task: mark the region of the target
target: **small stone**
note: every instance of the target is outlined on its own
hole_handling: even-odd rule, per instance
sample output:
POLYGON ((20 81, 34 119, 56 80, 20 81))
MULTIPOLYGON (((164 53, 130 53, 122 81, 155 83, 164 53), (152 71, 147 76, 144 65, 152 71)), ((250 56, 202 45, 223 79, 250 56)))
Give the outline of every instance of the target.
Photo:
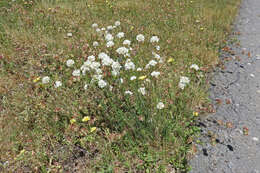
POLYGON ((256 76, 254 74, 250 74, 250 76, 254 78, 256 76))
POLYGON ((256 137, 251 138, 255 141, 259 141, 260 140, 256 137))
POLYGON ((260 90, 256 90, 258 91, 256 92, 260 94, 260 90))

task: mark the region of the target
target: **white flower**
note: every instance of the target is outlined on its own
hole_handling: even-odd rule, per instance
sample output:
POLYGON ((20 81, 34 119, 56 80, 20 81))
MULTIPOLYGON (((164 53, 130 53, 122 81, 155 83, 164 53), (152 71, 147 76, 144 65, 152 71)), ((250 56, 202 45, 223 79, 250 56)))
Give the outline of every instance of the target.
POLYGON ((154 60, 150 60, 149 62, 145 67, 146 69, 150 67, 151 66, 155 66, 157 63, 158 62, 154 60))
POLYGON ((72 75, 76 77, 79 76, 80 76, 80 70, 78 69, 76 70, 74 70, 72 74, 72 75))
POLYGON ((143 87, 141 88, 139 88, 138 91, 139 92, 143 95, 147 94, 146 93, 145 88, 143 87))
POLYGON ((112 30, 113 28, 113 26, 109 25, 111 26, 107 26, 107 30, 112 30))
POLYGON ((105 66, 110 66, 113 62, 113 60, 108 56, 107 56, 103 58, 102 61, 102 65, 105 66))
POLYGON ((155 58, 159 60, 161 59, 160 55, 154 52, 152 52, 152 53, 154 57, 155 58))
POLYGON ((120 73, 118 71, 112 70, 112 75, 114 76, 116 76, 120 73))
POLYGON ((151 76, 155 77, 156 79, 160 74, 160 72, 153 71, 151 74, 151 76))
POLYGON ((124 40, 123 43, 123 45, 127 45, 130 46, 131 42, 130 40, 124 40))
POLYGON ((124 92, 126 93, 124 94, 128 94, 130 95, 134 94, 130 91, 128 90, 124 92))
POLYGON ((152 36, 150 40, 151 43, 158 42, 159 42, 159 40, 158 36, 152 36))
POLYGON ((42 83, 45 84, 49 83, 50 79, 50 77, 46 76, 42 78, 42 83))
POLYGON ((103 88, 108 84, 103 80, 102 79, 98 81, 98 86, 101 88, 103 88))
POLYGON ((156 107, 158 108, 156 109, 163 109, 165 107, 164 103, 160 102, 159 102, 156 107))
POLYGON ((135 64, 129 59, 127 59, 125 65, 125 69, 128 70, 132 70, 130 69, 135 70, 135 64))
POLYGON ((72 37, 72 33, 67 33, 68 38, 69 37, 72 37))
POLYGON ((142 71, 142 68, 139 67, 138 69, 137 67, 137 71, 142 71))
POLYGON ((120 21, 116 21, 115 24, 115 26, 120 26, 120 21))
POLYGON ((97 27, 96 32, 100 32, 101 30, 102 29, 98 28, 97 27))
POLYGON ((190 82, 189 78, 184 76, 181 76, 180 79, 179 84, 179 88, 181 88, 183 90, 186 85, 190 82))
POLYGON ((95 47, 99 46, 99 44, 96 40, 95 42, 94 40, 93 45, 95 47))
POLYGON ((66 65, 69 67, 73 66, 75 62, 73 61, 75 60, 70 59, 66 61, 66 65))
POLYGON ((92 69, 96 69, 100 67, 100 63, 98 62, 92 62, 90 66, 92 69))
POLYGON ((104 77, 101 75, 93 75, 93 79, 94 81, 96 80, 100 80, 104 77))
POLYGON ((158 50, 160 50, 160 46, 156 45, 158 46, 155 46, 156 50, 160 51, 158 50))
POLYGON ((94 23, 92 24, 92 28, 97 28, 98 26, 98 24, 94 23))
POLYGON ((111 41, 115 38, 111 35, 113 34, 106 34, 105 39, 107 41, 111 41))
POLYGON ((103 27, 103 28, 100 29, 103 31, 107 30, 103 27))
POLYGON ((114 42, 112 41, 108 41, 106 45, 106 47, 110 47, 114 46, 114 42))
POLYGON ((121 69, 121 66, 119 62, 115 62, 115 60, 112 64, 112 66, 111 66, 113 70, 118 71, 121 69))
POLYGON ((95 68, 96 74, 102 74, 103 73, 101 69, 100 68, 96 68, 96 70, 95 68))
POLYGON ((103 59, 109 57, 106 53, 102 52, 100 54, 99 52, 98 58, 102 60, 103 59))
POLYGON ((95 56, 93 55, 89 56, 88 57, 88 61, 92 62, 95 61, 95 56))
POLYGON ((136 36, 137 41, 139 42, 143 42, 145 39, 144 35, 140 34, 136 36))
POLYGON ((116 36, 119 38, 123 38, 124 36, 124 32, 119 32, 116 36))
POLYGON ((84 86, 84 90, 87 90, 88 86, 86 83, 84 86))
POLYGON ((123 84, 124 81, 123 78, 121 78, 119 79, 121 84, 123 84))
POLYGON ((56 81, 54 87, 57 88, 61 86, 62 86, 62 82, 60 81, 56 81))
POLYGON ((111 91, 113 90, 113 86, 110 85, 109 88, 110 92, 111 91))
POLYGON ((195 69, 197 72, 199 70, 199 66, 197 64, 193 64, 189 67, 192 69, 195 69))
POLYGON ((130 81, 131 79, 131 81, 136 79, 136 76, 131 76, 130 81))
POLYGON ((129 49, 128 49, 125 47, 121 47, 119 48, 115 51, 119 54, 120 54, 124 55, 128 53, 129 49))
POLYGON ((82 65, 84 66, 80 66, 82 67, 80 68, 82 72, 83 75, 87 74, 86 73, 86 71, 90 71, 90 68, 86 66, 82 65))

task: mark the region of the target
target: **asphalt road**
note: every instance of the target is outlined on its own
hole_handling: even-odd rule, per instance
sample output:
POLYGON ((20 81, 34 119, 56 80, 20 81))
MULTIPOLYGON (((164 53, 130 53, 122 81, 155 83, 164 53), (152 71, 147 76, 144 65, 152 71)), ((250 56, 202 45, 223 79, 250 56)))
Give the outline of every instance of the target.
POLYGON ((210 96, 217 112, 201 119, 200 125, 202 129, 202 136, 200 140, 203 144, 196 144, 198 152, 190 162, 192 169, 191 173, 260 173, 260 0, 243 0, 240 11, 235 23, 234 31, 241 33, 235 37, 240 41, 240 46, 230 43, 230 48, 222 52, 221 58, 223 62, 226 56, 231 60, 225 62, 225 69, 220 69, 216 70, 211 81, 210 96))

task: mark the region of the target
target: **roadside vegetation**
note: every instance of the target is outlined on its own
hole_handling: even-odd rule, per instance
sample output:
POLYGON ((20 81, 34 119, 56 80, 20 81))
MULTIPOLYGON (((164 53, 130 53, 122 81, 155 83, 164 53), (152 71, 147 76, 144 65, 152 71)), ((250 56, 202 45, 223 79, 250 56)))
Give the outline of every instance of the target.
POLYGON ((228 34, 239 4, 238 0, 107 0, 5 0, 0 2, 0 162, 0 172, 116 172, 188 172, 187 160, 194 154, 193 138, 200 131, 194 122, 199 115, 213 111, 207 97, 207 73, 218 64, 218 53, 228 34))

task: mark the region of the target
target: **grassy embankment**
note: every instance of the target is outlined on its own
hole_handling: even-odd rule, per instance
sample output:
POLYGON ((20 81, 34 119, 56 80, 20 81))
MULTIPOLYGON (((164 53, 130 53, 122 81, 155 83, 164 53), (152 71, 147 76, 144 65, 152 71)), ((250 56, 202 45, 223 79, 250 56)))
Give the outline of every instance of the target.
POLYGON ((198 129, 193 123, 196 115, 211 111, 208 105, 206 73, 210 68, 218 63, 218 52, 220 47, 230 30, 230 25, 235 16, 239 0, 109 0, 33 0, 5 0, 0 2, 0 158, 0 170, 8 172, 23 172, 27 171, 38 172, 56 172, 60 170, 90 172, 169 172, 174 169, 179 172, 188 170, 187 157, 193 153, 191 146, 193 135, 197 133, 198 129), (96 56, 96 61, 101 62, 97 57, 102 52, 108 54, 114 61, 118 61, 122 67, 118 76, 111 75, 111 66, 100 66, 102 78, 108 85, 101 89, 97 82, 91 81, 95 72, 87 70, 86 75, 72 76, 73 71, 80 68, 90 55, 96 56), (120 21, 121 25, 109 31, 114 37, 114 47, 106 47, 106 42, 103 35, 104 31, 96 32, 96 28, 92 28, 92 23, 97 23, 99 28, 114 25, 115 21, 120 21), (122 46, 125 39, 131 40, 131 45, 130 57, 117 54, 116 49, 122 46), (182 90, 179 86, 181 76, 188 77, 190 81, 182 90), (126 70, 124 66, 128 58, 135 64, 135 69, 126 70), (157 65, 144 69, 145 65, 152 59, 156 60, 157 65), (143 34, 145 38, 144 42, 138 42, 135 37, 139 34, 143 34), (156 43, 150 43, 150 38, 154 35, 158 36, 160 40, 156 43), (72 67, 67 67, 66 63, 70 58, 76 62, 72 67), (51 77, 49 83, 43 84, 41 79, 45 76, 51 77), (125 32, 124 38, 116 38, 117 32, 125 32), (189 67, 195 63, 201 68, 197 71, 189 67), (151 76, 153 71, 161 72, 158 78, 151 76), (55 81, 62 81, 62 86, 54 88, 55 81), (165 104, 163 109, 157 109, 158 102, 165 104), (99 41, 99 46, 93 47, 93 41, 99 41), (141 88, 145 88, 146 94, 137 91, 141 88), (156 52, 160 57, 155 58, 152 52, 156 52), (143 71, 137 71, 137 67, 142 67, 143 71), (131 76, 136 76, 136 80, 130 80, 131 76), (124 94, 128 90, 134 94, 124 94), (85 83, 89 86, 84 89, 85 83), (123 83, 119 82, 122 77, 123 83))

